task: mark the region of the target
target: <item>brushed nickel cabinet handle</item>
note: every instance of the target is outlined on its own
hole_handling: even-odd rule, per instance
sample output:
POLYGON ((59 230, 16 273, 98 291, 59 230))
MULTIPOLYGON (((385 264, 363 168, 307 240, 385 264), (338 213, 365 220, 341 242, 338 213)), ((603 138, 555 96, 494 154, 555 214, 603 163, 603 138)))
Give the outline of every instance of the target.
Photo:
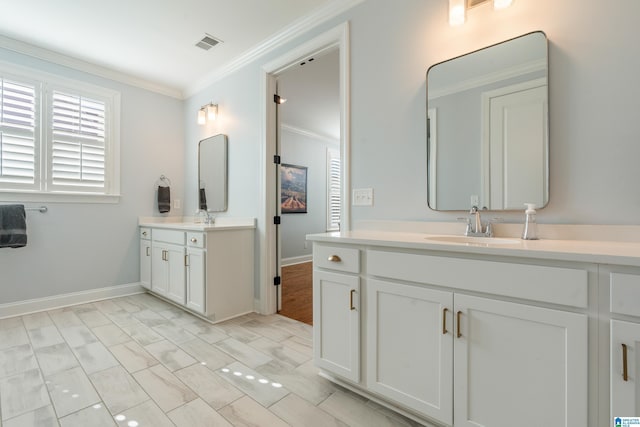
POLYGON ((447 317, 446 317, 448 310, 449 309, 445 308, 443 310, 442 324, 443 322, 442 332, 443 334, 447 334, 448 332, 446 325, 447 317))
POLYGON ((461 330, 461 321, 462 311, 458 311, 456 315, 456 319, 457 325, 456 324, 457 330, 456 334, 457 338, 461 338, 462 337, 461 330))
POLYGON ((332 255, 328 257, 328 261, 333 262, 340 262, 342 261, 340 257, 337 255, 332 255))
POLYGON ((196 243, 197 242, 197 238, 193 237, 192 236, 191 241, 192 243, 196 243))
POLYGON ((146 249, 146 256, 150 256, 150 247, 148 246, 144 249, 146 249))
POLYGON ((628 371, 627 366, 628 368, 627 351, 627 346, 626 344, 622 344, 622 348, 623 368, 623 379, 626 383, 628 380, 628 371))
POLYGON ((189 255, 185 255, 184 258, 184 265, 185 267, 189 266, 189 258, 188 260, 189 255))
POLYGON ((354 304, 353 304, 355 289, 351 289, 350 291, 350 295, 349 306, 350 310, 355 310, 354 304))

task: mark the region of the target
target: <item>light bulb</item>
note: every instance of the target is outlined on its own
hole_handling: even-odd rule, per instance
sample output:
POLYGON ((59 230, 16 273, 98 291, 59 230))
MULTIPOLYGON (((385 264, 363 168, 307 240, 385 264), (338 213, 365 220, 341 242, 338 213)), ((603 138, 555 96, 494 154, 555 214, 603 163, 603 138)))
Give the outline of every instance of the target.
POLYGON ((452 26, 457 26, 462 25, 465 21, 465 16, 466 12, 465 7, 465 0, 449 0, 449 24, 452 26))
POLYGON ((209 104, 206 108, 207 116, 207 120, 215 120, 217 116, 218 108, 218 106, 214 104, 209 104))
POLYGON ((206 122, 206 117, 205 110, 203 109, 201 109, 198 111, 197 122, 199 125, 204 125, 206 122))

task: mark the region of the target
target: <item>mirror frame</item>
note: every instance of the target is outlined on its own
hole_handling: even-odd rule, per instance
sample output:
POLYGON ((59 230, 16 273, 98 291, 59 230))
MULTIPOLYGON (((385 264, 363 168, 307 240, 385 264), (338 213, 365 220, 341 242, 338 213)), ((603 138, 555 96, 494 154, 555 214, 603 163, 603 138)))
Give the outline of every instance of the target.
MULTIPOLYGON (((543 192, 544 204, 535 208, 540 209, 546 207, 550 201, 549 160, 550 135, 549 128, 550 117, 549 110, 549 44, 547 34, 543 31, 539 30, 530 32, 487 46, 469 52, 434 64, 429 67, 426 74, 426 108, 427 160, 427 168, 428 192, 427 203, 429 208, 435 211, 446 212, 463 211, 467 208, 438 209, 436 201, 437 193, 436 162, 438 145, 442 142, 432 143, 433 139, 437 139, 437 110, 429 103, 429 72, 435 67, 500 45, 532 35, 539 34, 543 36, 545 41, 544 59, 546 63, 544 77, 539 77, 546 80, 546 114, 543 132, 546 140, 543 149, 545 155, 543 169, 543 192)), ((489 173, 481 167, 480 178, 481 182, 485 182, 489 173)), ((482 146, 482 141, 487 131, 481 128, 481 156, 487 156, 482 146)), ((502 209, 484 208, 489 211, 516 211, 521 209, 517 208, 502 209)), ((483 193, 484 184, 481 184, 480 194, 483 193)))

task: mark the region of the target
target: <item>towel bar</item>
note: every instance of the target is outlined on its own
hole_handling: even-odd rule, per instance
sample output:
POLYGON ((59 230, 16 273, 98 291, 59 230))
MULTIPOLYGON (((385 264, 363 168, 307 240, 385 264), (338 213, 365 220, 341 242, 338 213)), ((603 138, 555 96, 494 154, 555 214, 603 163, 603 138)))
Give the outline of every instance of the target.
POLYGON ((46 206, 39 206, 41 207, 33 208, 25 208, 25 211, 38 211, 42 213, 46 213, 48 211, 48 207, 46 206))

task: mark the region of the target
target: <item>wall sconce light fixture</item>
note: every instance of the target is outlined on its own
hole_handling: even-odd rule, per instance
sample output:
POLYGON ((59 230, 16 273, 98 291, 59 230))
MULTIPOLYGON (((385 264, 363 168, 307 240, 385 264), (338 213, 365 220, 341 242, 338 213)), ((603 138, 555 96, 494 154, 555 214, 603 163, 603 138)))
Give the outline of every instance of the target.
MULTIPOLYGON (((449 24, 452 26, 458 26, 463 24, 466 20, 466 10, 469 8, 474 7, 487 2, 491 0, 449 0, 449 24)), ((513 0, 492 0, 494 10, 500 10, 509 7, 513 2, 513 0)))
POLYGON ((197 119, 197 123, 200 125, 204 125, 207 121, 211 121, 216 120, 218 113, 218 105, 216 104, 210 103, 203 106, 198 110, 197 119))

